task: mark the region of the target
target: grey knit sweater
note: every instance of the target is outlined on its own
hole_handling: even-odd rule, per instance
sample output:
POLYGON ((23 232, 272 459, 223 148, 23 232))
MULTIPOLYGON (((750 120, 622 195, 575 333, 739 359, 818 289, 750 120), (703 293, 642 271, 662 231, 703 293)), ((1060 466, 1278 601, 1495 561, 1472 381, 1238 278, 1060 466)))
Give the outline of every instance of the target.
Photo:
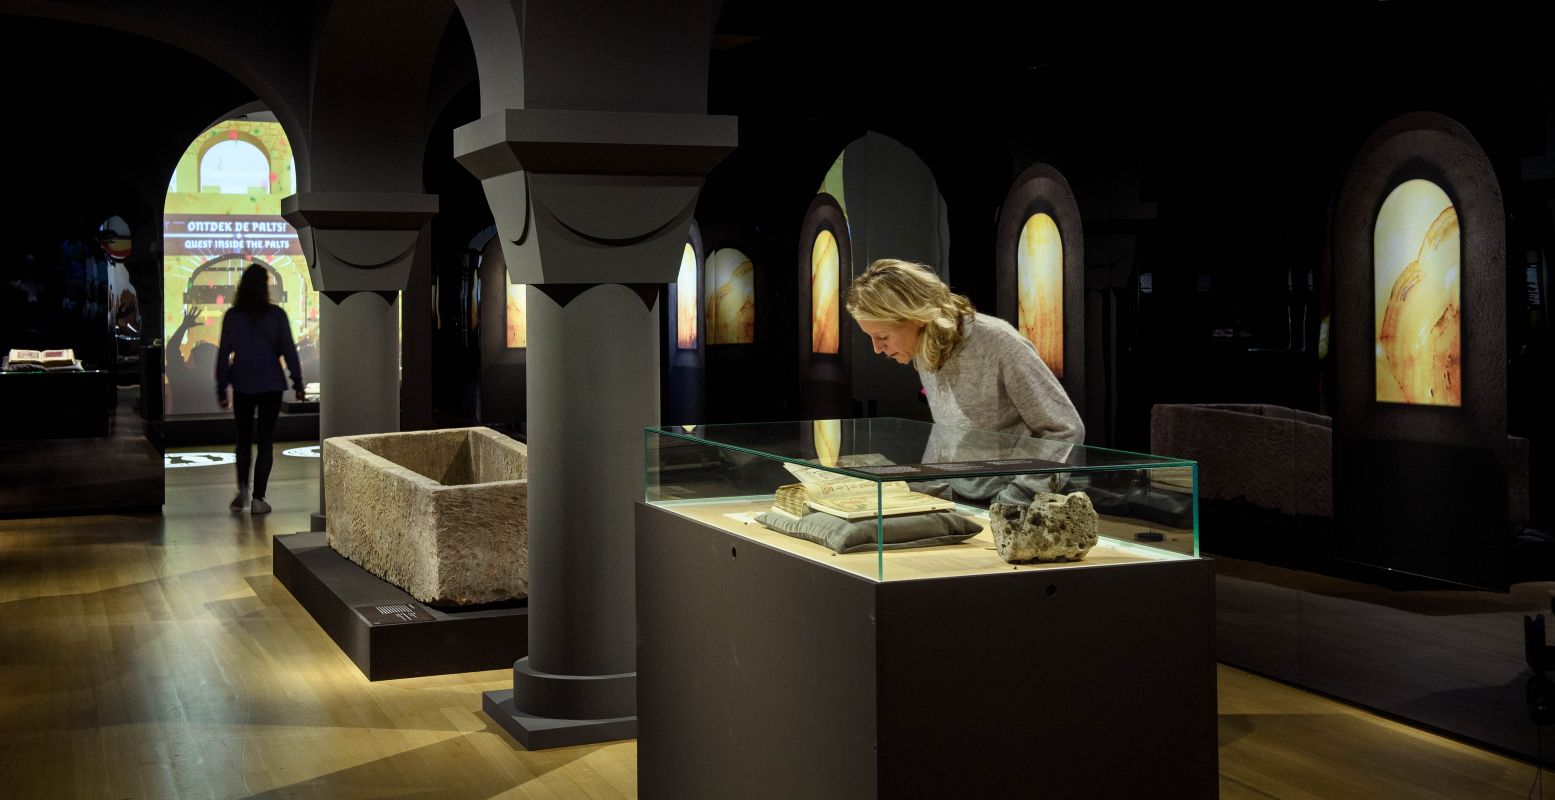
POLYGON ((965 336, 937 372, 918 370, 935 423, 1078 443, 1084 441, 1084 424, 1062 386, 1036 352, 1035 347, 1005 321, 977 313, 965 319, 965 336))

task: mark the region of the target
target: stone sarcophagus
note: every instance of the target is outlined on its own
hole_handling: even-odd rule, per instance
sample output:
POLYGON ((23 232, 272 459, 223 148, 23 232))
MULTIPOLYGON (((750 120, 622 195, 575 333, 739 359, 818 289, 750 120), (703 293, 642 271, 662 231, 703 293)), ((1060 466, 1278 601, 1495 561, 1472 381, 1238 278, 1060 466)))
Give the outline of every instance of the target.
POLYGON ((337 552, 431 606, 462 606, 510 600, 527 596, 527 446, 484 427, 333 437, 323 443, 327 543, 337 552))

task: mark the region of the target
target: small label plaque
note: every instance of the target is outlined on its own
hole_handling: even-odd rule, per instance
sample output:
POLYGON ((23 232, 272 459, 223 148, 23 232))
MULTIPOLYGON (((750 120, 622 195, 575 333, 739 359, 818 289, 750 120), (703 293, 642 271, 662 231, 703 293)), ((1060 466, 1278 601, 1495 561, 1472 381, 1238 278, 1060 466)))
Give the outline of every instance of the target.
POLYGON ((355 610, 372 626, 433 621, 433 617, 417 604, 391 604, 387 605, 378 605, 356 606, 355 610))

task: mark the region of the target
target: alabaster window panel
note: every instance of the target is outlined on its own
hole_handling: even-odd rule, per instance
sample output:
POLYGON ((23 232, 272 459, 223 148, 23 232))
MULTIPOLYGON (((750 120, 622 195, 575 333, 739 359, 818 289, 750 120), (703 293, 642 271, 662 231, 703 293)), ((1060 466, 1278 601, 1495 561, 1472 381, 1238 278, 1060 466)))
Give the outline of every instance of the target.
POLYGON ((838 352, 840 340, 840 255, 835 235, 829 230, 820 230, 816 236, 811 248, 812 317, 811 321, 812 341, 812 352, 833 354, 838 352))
POLYGON ((698 282, 696 252, 689 241, 684 248, 676 282, 676 344, 679 349, 696 349, 698 344, 697 312, 698 282))
POLYGON ((732 247, 716 249, 708 256, 706 314, 708 330, 708 344, 754 344, 755 314, 755 265, 751 258, 740 250, 732 247))
POLYGON ((506 347, 510 349, 522 349, 527 347, 527 326, 526 321, 527 311, 526 286, 522 284, 510 284, 506 284, 506 328, 505 337, 506 347))
POLYGON ((1037 213, 1030 216, 1022 227, 1017 253, 1018 295, 1017 330, 1036 347, 1039 355, 1058 378, 1064 375, 1064 338, 1063 301, 1064 297, 1063 248, 1060 232, 1054 218, 1046 213, 1037 213))
POLYGON ((1434 182, 1420 178, 1404 181, 1390 191, 1378 213, 1373 241, 1376 400, 1380 402, 1451 406, 1461 406, 1461 253, 1458 211, 1447 193, 1434 182))

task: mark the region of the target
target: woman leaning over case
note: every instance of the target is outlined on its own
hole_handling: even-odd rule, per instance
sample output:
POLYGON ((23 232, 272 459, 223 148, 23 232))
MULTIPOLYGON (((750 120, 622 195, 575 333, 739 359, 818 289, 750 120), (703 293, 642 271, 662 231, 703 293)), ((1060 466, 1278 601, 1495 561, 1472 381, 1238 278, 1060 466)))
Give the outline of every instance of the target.
POLYGON ((918 369, 935 423, 1082 444, 1085 425, 1062 386, 1038 355, 1034 346, 1004 320, 976 313, 967 297, 953 293, 929 268, 919 264, 890 259, 878 260, 852 282, 845 300, 847 310, 871 341, 874 352, 918 369))

